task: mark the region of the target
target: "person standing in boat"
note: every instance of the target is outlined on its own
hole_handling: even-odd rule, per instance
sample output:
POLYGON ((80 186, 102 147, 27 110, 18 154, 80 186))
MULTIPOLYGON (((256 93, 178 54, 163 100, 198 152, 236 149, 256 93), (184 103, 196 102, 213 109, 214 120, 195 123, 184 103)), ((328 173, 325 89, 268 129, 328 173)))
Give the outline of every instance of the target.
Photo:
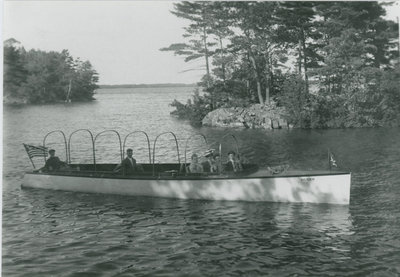
POLYGON ((198 156, 197 154, 193 154, 191 157, 191 162, 189 166, 187 168, 188 173, 203 173, 204 171, 203 167, 198 161, 198 156))
POLYGON ((206 161, 202 163, 202 165, 204 172, 212 173, 216 173, 217 171, 217 166, 214 157, 214 153, 213 149, 210 149, 206 151, 204 155, 206 159, 206 161))
POLYGON ((126 176, 128 175, 132 175, 138 172, 142 172, 143 170, 141 166, 137 164, 136 160, 133 157, 133 150, 129 148, 126 152, 127 156, 114 170, 114 172, 121 172, 122 169, 122 174, 126 176))
POLYGON ((243 170, 243 168, 240 159, 238 159, 235 152, 234 151, 230 151, 229 153, 228 151, 228 161, 225 165, 225 170, 228 171, 239 172, 243 170))

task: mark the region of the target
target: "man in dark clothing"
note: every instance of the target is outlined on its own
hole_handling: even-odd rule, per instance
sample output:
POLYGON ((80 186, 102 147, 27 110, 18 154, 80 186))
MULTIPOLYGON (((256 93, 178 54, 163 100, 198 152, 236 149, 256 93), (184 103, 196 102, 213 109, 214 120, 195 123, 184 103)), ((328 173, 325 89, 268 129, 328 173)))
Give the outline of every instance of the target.
POLYGON ((228 154, 228 161, 225 165, 225 170, 228 171, 239 172, 243 170, 243 168, 240 160, 236 158, 236 153, 232 151, 231 150, 228 154))
POLYGON ((122 175, 132 175, 138 172, 142 172, 143 170, 141 166, 137 164, 135 159, 133 157, 133 150, 128 148, 126 152, 127 156, 121 163, 121 164, 116 167, 114 171, 117 172, 121 172, 122 169, 122 175))
POLYGON ((65 163, 61 161, 60 160, 59 158, 55 156, 55 151, 54 149, 50 149, 49 152, 50 157, 47 159, 45 165, 43 169, 50 172, 51 171, 55 171, 59 170, 61 166, 65 165, 65 163))

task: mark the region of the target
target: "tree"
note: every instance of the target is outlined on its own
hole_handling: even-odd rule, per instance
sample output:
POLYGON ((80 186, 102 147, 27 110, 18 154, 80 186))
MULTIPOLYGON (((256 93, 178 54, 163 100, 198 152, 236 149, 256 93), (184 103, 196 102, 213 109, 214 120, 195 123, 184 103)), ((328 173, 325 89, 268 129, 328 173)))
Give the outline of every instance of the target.
POLYGON ((364 1, 360 2, 319 2, 316 6, 317 13, 322 18, 319 22, 321 30, 325 33, 325 46, 331 38, 342 36, 342 33, 350 29, 362 40, 365 45, 364 51, 369 56, 366 62, 366 66, 381 67, 390 67, 390 61, 398 57, 398 51, 395 50, 398 36, 398 25, 392 21, 384 19, 385 11, 382 5, 377 2, 371 2, 364 1))
MULTIPOLYGON (((214 68, 208 72, 204 80, 213 80, 207 86, 205 96, 197 96, 202 110, 192 105, 175 106, 186 112, 205 111, 211 98, 211 109, 228 106, 244 106, 257 102, 262 104, 268 103, 271 97, 289 111, 290 121, 302 127, 342 127, 383 125, 385 121, 395 121, 399 106, 395 82, 399 53, 397 25, 383 18, 385 11, 379 2, 290 2, 196 2, 187 4, 186 9, 181 8, 179 16, 191 20, 190 26, 205 26, 205 35, 197 37, 199 51, 188 48, 188 44, 181 45, 175 49, 179 55, 186 55, 188 59, 207 57, 206 64, 208 69, 210 59, 214 68), (206 20, 201 12, 182 14, 200 5, 207 5, 207 15, 212 15, 213 20, 206 20), (290 68, 291 63, 285 64, 287 60, 295 61, 296 67, 290 68), (200 39, 206 37, 207 43, 200 39), (209 54, 205 56, 205 47, 209 54)), ((184 35, 193 39, 193 33, 184 35)))
POLYGON ((5 97, 9 96, 17 98, 23 96, 20 94, 23 94, 20 89, 20 86, 26 82, 27 78, 27 71, 24 67, 22 59, 22 50, 17 48, 19 42, 14 39, 9 39, 4 42, 4 71, 3 75, 4 89, 5 97))
POLYGON ((279 32, 280 34, 279 39, 284 42, 289 43, 296 51, 298 71, 300 75, 303 75, 305 80, 305 89, 308 94, 309 90, 308 72, 309 66, 316 66, 320 57, 316 51, 317 45, 313 45, 321 36, 319 31, 315 22, 315 2, 298 2, 286 1, 281 3, 280 7, 277 11, 277 17, 279 21, 279 32))
POLYGON ((173 13, 178 17, 190 20, 189 26, 185 28, 184 38, 192 38, 186 43, 176 43, 172 44, 168 47, 159 49, 162 51, 172 51, 177 55, 181 55, 186 56, 185 61, 189 61, 204 57, 205 58, 206 72, 206 84, 209 88, 211 80, 210 69, 210 64, 209 60, 213 53, 214 52, 209 49, 216 44, 209 41, 209 36, 211 32, 213 23, 212 12, 212 2, 192 2, 182 1, 184 2, 175 3, 173 13))
POLYGON ((276 16, 279 5, 277 2, 235 2, 231 4, 232 10, 230 14, 232 18, 233 26, 237 30, 231 39, 232 46, 230 48, 231 52, 245 57, 248 62, 250 71, 254 76, 247 79, 256 81, 258 102, 263 104, 270 102, 271 91, 273 88, 274 72, 280 68, 287 60, 287 51, 288 43, 279 39, 279 21, 276 16), (265 92, 265 98, 264 100, 263 91, 265 92))
POLYGON ((5 52, 4 65, 5 69, 4 74, 4 89, 5 101, 9 95, 20 102, 33 103, 51 103, 66 100, 68 90, 71 84, 74 86, 73 93, 73 100, 83 101, 84 100, 92 100, 94 91, 97 87, 96 83, 98 80, 97 74, 88 61, 82 62, 78 59, 74 60, 66 49, 60 53, 55 51, 47 52, 39 50, 34 50, 26 51, 21 47, 17 49, 15 40, 9 40, 5 42, 4 54, 5 52))
POLYGON ((229 3, 225 2, 212 2, 212 15, 211 28, 210 32, 215 38, 217 47, 214 52, 213 64, 216 68, 214 72, 217 77, 221 78, 224 83, 227 78, 227 66, 232 60, 232 55, 229 55, 227 48, 224 44, 234 33, 230 28, 233 23, 232 19, 229 14, 231 9, 229 3))
POLYGON ((77 70, 73 79, 72 85, 74 86, 74 92, 71 96, 72 100, 92 100, 94 92, 97 87, 96 83, 98 82, 98 74, 94 71, 90 62, 86 61, 80 64, 79 63, 77 70))

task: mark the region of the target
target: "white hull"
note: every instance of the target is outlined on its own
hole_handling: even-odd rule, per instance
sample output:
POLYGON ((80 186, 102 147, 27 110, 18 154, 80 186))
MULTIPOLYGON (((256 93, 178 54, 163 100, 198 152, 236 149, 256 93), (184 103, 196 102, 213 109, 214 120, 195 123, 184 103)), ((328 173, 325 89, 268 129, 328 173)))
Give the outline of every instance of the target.
POLYGON ((303 174, 299 176, 260 176, 256 175, 243 178, 176 179, 134 179, 89 177, 35 174, 28 174, 24 177, 22 186, 26 187, 68 191, 81 192, 112 194, 190 199, 224 200, 284 202, 301 202, 316 203, 349 204, 350 200, 351 173, 336 174, 310 175, 303 174))

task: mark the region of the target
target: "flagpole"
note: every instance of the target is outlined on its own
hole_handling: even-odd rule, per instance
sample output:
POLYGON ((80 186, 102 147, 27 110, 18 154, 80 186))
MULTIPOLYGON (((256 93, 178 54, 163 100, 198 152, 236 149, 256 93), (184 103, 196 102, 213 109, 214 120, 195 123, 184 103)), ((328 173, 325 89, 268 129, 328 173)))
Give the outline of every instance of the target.
POLYGON ((328 161, 329 169, 331 172, 331 165, 330 154, 330 150, 328 147, 328 161))
MULTIPOLYGON (((32 164, 34 169, 36 169, 36 168, 31 157, 29 157, 30 160, 32 164)), ((28 156, 29 156, 29 155, 28 154, 28 156)))

